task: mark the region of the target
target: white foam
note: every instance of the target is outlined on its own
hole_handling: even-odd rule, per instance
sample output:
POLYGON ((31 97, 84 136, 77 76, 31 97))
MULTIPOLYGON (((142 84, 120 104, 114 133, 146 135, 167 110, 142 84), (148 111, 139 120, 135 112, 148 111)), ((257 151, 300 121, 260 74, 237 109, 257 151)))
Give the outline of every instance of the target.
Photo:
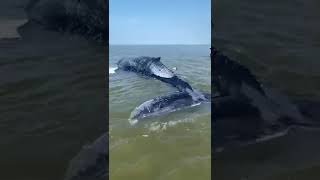
MULTIPOLYGON (((186 118, 184 119, 177 120, 173 120, 166 122, 154 122, 149 125, 146 126, 146 128, 148 128, 150 132, 161 132, 167 130, 167 128, 176 126, 177 125, 183 123, 189 123, 194 122, 194 118, 186 118)), ((187 131, 191 131, 189 130, 191 129, 187 130, 187 131)))
POLYGON ((128 120, 131 126, 132 124, 132 126, 138 123, 138 120, 137 119, 133 119, 129 118, 128 120))
POLYGON ((114 74, 115 72, 118 68, 119 67, 109 67, 109 74, 114 74))

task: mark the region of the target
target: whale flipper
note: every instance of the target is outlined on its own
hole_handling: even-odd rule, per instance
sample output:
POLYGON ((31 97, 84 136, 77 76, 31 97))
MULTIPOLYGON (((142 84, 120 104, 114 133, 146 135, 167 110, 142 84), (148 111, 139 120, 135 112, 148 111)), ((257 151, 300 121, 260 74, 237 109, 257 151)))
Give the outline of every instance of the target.
POLYGON ((160 61, 160 57, 152 59, 153 63, 150 64, 149 67, 152 73, 156 76, 158 76, 164 78, 171 78, 176 75, 168 68, 163 64, 160 61))

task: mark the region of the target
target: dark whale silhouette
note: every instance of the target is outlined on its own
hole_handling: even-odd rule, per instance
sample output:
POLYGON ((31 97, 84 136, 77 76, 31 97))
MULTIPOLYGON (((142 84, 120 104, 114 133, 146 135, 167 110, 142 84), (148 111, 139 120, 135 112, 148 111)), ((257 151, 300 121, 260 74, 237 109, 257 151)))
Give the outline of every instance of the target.
MULTIPOLYGON (((213 84, 217 89, 220 95, 226 99, 232 102, 242 103, 250 106, 258 111, 261 117, 265 123, 270 125, 276 123, 277 120, 284 117, 288 118, 293 119, 297 122, 303 122, 304 120, 301 114, 294 105, 293 106, 289 99, 281 95, 276 98, 270 96, 266 94, 265 90, 261 84, 256 78, 250 71, 250 70, 239 63, 235 61, 230 59, 222 53, 216 49, 217 48, 212 47, 211 59, 213 68, 212 71, 213 72, 212 79, 213 84), (278 104, 278 101, 282 101, 283 103, 278 104)), ((274 94, 274 92, 270 93, 274 94)))
POLYGON ((67 171, 65 179, 68 180, 102 180, 108 178, 108 165, 109 153, 108 155, 109 144, 108 133, 105 133, 96 140, 90 145, 84 146, 81 150, 70 162, 67 171))

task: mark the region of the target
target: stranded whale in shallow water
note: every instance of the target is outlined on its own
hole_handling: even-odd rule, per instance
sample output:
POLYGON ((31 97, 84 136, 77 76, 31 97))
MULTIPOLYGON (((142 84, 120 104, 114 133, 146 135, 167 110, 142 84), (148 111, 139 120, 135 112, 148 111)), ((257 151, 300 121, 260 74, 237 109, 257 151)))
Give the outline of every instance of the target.
POLYGON ((205 95, 194 89, 185 81, 181 79, 176 75, 160 61, 160 57, 147 57, 125 58, 118 61, 118 69, 133 72, 157 79, 172 85, 181 92, 157 97, 147 101, 138 106, 131 114, 130 118, 130 122, 136 122, 140 119, 151 116, 158 115, 184 108, 204 101, 208 102, 211 101, 213 109, 213 113, 215 117, 252 114, 257 114, 260 118, 259 123, 267 126, 277 124, 279 119, 288 119, 293 122, 298 123, 302 123, 304 119, 296 107, 284 96, 268 90, 267 94, 255 77, 247 68, 219 53, 215 49, 211 57, 214 65, 213 74, 213 82, 219 92, 212 96, 207 94, 205 95), (195 98, 194 96, 199 97, 200 94, 202 98, 195 98))
POLYGON ((202 102, 207 102, 212 99, 210 94, 204 94, 192 88, 190 84, 180 78, 175 74, 160 61, 160 57, 151 57, 141 56, 143 57, 128 58, 124 58, 118 61, 118 70, 121 70, 133 72, 157 79, 161 81, 169 84, 178 89, 178 92, 167 95, 160 96, 147 101, 138 106, 131 114, 129 120, 130 124, 135 124, 141 119, 146 117, 159 115, 171 112, 198 104, 202 102))

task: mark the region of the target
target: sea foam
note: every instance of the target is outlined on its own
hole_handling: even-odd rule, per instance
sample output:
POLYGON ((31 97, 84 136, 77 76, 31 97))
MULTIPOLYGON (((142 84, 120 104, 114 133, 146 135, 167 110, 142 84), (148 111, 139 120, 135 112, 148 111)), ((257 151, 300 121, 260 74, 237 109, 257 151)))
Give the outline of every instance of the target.
POLYGON ((109 74, 114 74, 115 72, 118 68, 119 67, 109 67, 109 74))

